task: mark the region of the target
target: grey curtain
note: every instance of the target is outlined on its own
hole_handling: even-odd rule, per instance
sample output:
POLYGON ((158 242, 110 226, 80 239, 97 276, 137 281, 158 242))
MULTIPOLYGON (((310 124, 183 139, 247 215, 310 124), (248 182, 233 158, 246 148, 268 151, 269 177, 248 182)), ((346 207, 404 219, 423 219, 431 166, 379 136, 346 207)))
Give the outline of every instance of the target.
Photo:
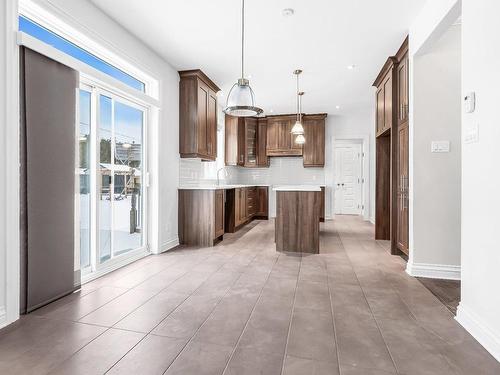
POLYGON ((75 189, 75 128, 77 93, 79 78, 78 72, 47 57, 26 48, 21 48, 21 130, 21 313, 29 312, 74 291, 77 286, 75 280, 79 283, 79 267, 75 267, 75 213, 74 209, 75 189))

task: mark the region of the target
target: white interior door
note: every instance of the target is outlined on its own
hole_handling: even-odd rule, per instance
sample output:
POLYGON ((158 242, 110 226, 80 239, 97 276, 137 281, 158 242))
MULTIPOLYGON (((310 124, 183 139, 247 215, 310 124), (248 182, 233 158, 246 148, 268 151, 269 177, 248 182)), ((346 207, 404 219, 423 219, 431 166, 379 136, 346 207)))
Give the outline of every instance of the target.
POLYGON ((362 175, 362 151, 361 144, 352 143, 354 144, 340 144, 335 147, 335 164, 336 168, 334 188, 335 188, 335 214, 344 214, 357 215, 362 213, 362 184, 363 180, 362 175))

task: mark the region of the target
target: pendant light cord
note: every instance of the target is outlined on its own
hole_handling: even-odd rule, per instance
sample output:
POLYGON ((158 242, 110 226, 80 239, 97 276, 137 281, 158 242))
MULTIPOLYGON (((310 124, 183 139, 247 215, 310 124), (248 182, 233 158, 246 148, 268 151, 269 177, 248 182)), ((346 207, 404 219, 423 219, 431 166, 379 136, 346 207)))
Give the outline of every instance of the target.
POLYGON ((242 0, 242 41, 241 60, 241 78, 244 79, 244 45, 245 17, 245 0, 242 0))
POLYGON ((296 74, 297 78, 297 107, 297 111, 296 120, 299 121, 299 113, 300 109, 299 100, 299 74, 296 74))

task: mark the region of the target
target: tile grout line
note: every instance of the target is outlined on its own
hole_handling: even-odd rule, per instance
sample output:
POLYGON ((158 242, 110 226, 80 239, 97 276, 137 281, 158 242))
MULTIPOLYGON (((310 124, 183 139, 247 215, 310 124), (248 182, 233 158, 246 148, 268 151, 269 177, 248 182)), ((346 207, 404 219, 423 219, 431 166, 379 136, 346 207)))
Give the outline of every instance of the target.
POLYGON ((290 336, 293 319, 293 315, 295 310, 295 306, 298 287, 299 283, 301 267, 302 267, 302 261, 303 257, 301 252, 299 267, 299 271, 298 269, 296 284, 294 292, 294 296, 291 310, 290 315, 290 319, 285 346, 283 355, 283 359, 280 374, 283 374, 285 367, 285 365, 287 354, 288 345, 290 336))
MULTIPOLYGON (((138 332, 126 330, 122 330, 117 328, 113 328, 116 324, 144 305, 146 303, 156 296, 163 292, 164 289, 168 288, 168 286, 161 290, 143 303, 123 318, 110 327, 94 324, 76 321, 71 321, 78 324, 83 324, 106 328, 102 333, 97 336, 73 353, 55 367, 53 368, 55 369, 73 357, 82 350, 108 331, 112 329, 131 332, 140 333, 145 336, 134 345, 117 361, 104 373, 107 373, 127 354, 141 342, 145 339, 149 333, 138 332)), ((136 287, 132 287, 125 292, 114 298, 91 312, 91 313, 106 305, 114 300, 119 297, 136 287)), ((209 258, 212 254, 211 254, 203 258, 195 264, 197 265, 209 258)), ((169 286, 174 282, 189 272, 187 271, 181 275, 169 284, 169 286)), ((159 272, 158 273, 166 270, 175 264, 175 262, 159 272)), ((182 304, 191 295, 187 295, 185 299, 180 303, 182 304)), ((171 314, 175 310, 174 308, 167 316, 171 314)), ((90 314, 90 313, 80 318, 81 319, 90 314)), ((106 286, 104 285, 98 289, 106 286)), ((155 326, 153 329, 157 327, 155 326)))
POLYGON ((234 355, 243 335, 246 330, 248 326, 248 324, 254 312, 256 307, 261 299, 262 294, 265 287, 269 279, 273 269, 275 266, 279 258, 279 255, 275 260, 273 264, 259 293, 259 295, 256 301, 242 330, 237 340, 229 357, 221 374, 222 375, 225 373, 234 355))
MULTIPOLYGON (((166 337, 167 336, 155 335, 151 333, 160 325, 173 313, 190 297, 198 290, 202 287, 205 282, 207 281, 221 269, 228 262, 225 262, 215 271, 201 284, 194 290, 189 294, 187 294, 185 299, 181 302, 168 314, 157 324, 148 332, 144 336, 141 340, 140 340, 133 346, 121 357, 104 373, 107 373, 130 352, 150 335, 162 337, 166 337)), ((184 350, 194 336, 194 334, 189 341, 186 343, 176 357, 172 361, 169 366, 164 372, 166 372, 171 365, 184 350)), ((168 286, 163 289, 157 294, 155 296, 161 293, 171 285, 177 280, 186 275, 190 271, 188 270, 173 281, 168 286)), ((215 255, 215 251, 212 251, 210 255, 200 260, 196 265, 200 264, 203 261, 215 255)), ((236 253, 232 255, 229 259, 231 259, 242 251, 242 249, 236 253)), ((224 296, 216 303, 215 309, 224 296)), ((212 312, 209 315, 210 318, 212 312)), ((120 321, 126 318, 124 317, 120 321)), ((199 329, 195 333, 196 333, 199 329)))
MULTIPOLYGON (((334 338, 336 350, 337 358, 337 366, 339 371, 339 375, 343 375, 342 374, 340 363, 340 357, 339 344, 337 336, 336 326, 335 319, 335 314, 333 306, 332 291, 330 287, 330 277, 328 271, 328 266, 329 265, 325 264, 326 268, 327 284, 329 294, 330 302, 330 310, 332 319, 334 338)), ((338 235, 340 243, 341 242, 342 243, 341 238, 340 240, 340 235, 338 235)), ((342 246, 343 248, 343 243, 342 246)))
MULTIPOLYGON (((386 340, 383 335, 378 322, 376 319, 372 309, 369 303, 364 290, 361 285, 359 281, 359 279, 347 250, 345 250, 348 260, 351 265, 354 274, 362 292, 365 300, 372 316, 375 323, 389 355, 396 371, 396 373, 400 373, 398 367, 388 346, 386 340)), ((339 236, 342 244, 344 248, 345 249, 344 243, 343 242, 342 237, 339 232, 339 236)))
MULTIPOLYGON (((213 313, 222 300, 226 297, 232 288, 237 282, 244 274, 245 273, 240 273, 240 275, 231 285, 226 292, 217 302, 217 303, 211 311, 207 317, 198 328, 187 342, 182 348, 180 352, 176 355, 168 367, 164 370, 163 374, 165 374, 176 360, 180 357, 187 347, 193 340, 196 335, 205 324, 208 320, 213 314, 213 313)), ((250 263, 251 264, 258 254, 257 253, 250 263)), ((239 253, 245 249, 242 249, 237 252, 239 253)), ((221 269, 223 266, 222 264, 221 269)), ((232 256, 231 259, 233 258, 232 256)))

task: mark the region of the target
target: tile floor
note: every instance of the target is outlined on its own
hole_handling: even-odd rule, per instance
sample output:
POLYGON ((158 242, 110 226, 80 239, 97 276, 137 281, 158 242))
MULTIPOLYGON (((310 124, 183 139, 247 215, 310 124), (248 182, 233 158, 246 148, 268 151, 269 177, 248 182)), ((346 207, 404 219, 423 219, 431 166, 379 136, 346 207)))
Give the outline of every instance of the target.
POLYGON ((184 248, 158 256, 151 256, 83 286, 81 291, 36 311, 0 332, 0 374, 189 374, 344 375, 424 374, 487 375, 500 374, 500 365, 456 322, 448 309, 418 281, 405 273, 403 259, 389 255, 386 242, 373 241, 373 226, 355 217, 339 217, 322 225, 321 246, 323 254, 302 256, 275 253, 272 221, 255 221, 237 233, 228 236, 217 247, 200 249, 184 248))

